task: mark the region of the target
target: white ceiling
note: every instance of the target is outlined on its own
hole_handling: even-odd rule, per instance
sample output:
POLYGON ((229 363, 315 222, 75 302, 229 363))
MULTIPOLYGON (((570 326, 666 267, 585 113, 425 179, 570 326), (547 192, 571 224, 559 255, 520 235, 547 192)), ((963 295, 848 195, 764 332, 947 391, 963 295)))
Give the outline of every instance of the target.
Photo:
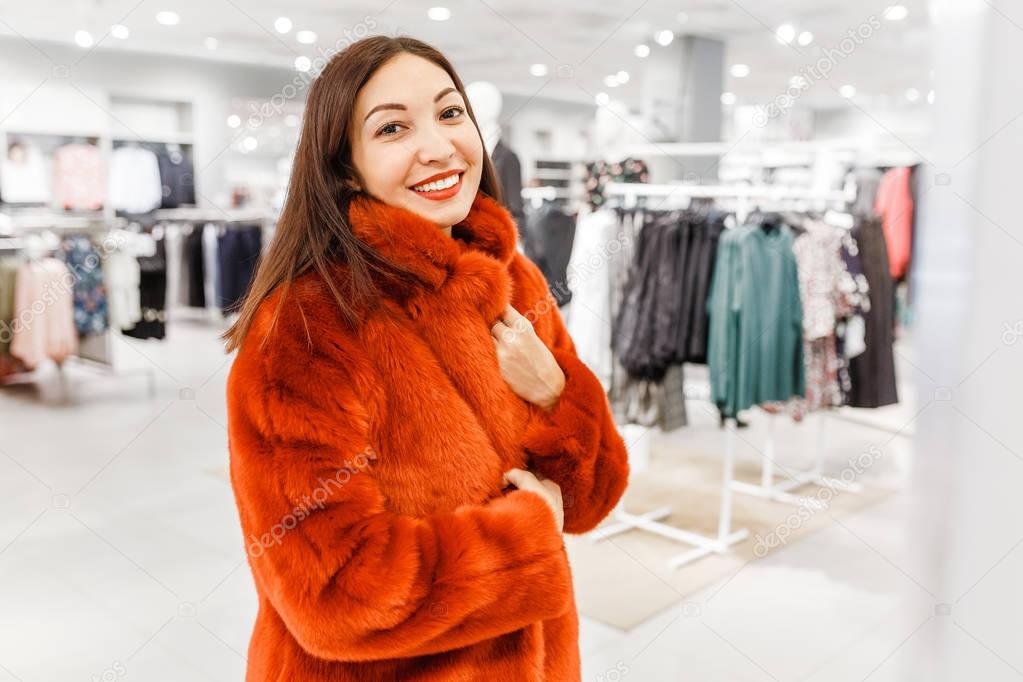
POLYGON ((786 91, 789 79, 821 58, 824 48, 838 49, 849 31, 877 16, 883 26, 847 57, 842 57, 830 78, 815 85, 799 102, 819 107, 838 106, 843 102, 837 91, 841 85, 854 84, 863 103, 904 104, 907 88, 929 91, 930 37, 925 0, 900 0, 910 10, 907 19, 893 23, 882 18, 891 0, 645 0, 599 3, 595 0, 427 0, 386 0, 351 2, 300 0, 286 4, 261 0, 41 0, 26 2, 3 1, 0 8, 0 32, 28 40, 53 40, 73 44, 76 30, 89 30, 97 44, 92 49, 140 50, 251 63, 290 66, 299 55, 316 58, 318 46, 328 51, 344 44, 345 36, 373 25, 372 32, 406 33, 435 44, 452 59, 465 80, 488 79, 510 92, 591 102, 594 94, 602 90, 627 101, 637 96, 643 60, 633 54, 637 42, 661 49, 652 39, 654 32, 663 29, 721 38, 727 44, 727 64, 744 63, 752 67, 749 78, 739 79, 726 75, 725 89, 736 93, 739 103, 765 103, 786 91), (786 21, 815 35, 810 47, 780 45, 774 37, 775 28, 786 21), (624 69, 632 76, 628 84, 610 91, 603 83, 605 75, 624 69), (428 20, 427 9, 440 3, 451 9, 451 19, 441 22, 428 20), (155 17, 160 10, 173 10, 181 16, 177 26, 160 26, 155 17), (290 18, 295 28, 285 35, 274 30, 274 20, 283 14, 290 18), (303 28, 318 33, 315 45, 301 45, 294 36, 303 28), (111 24, 127 25, 130 36, 123 41, 108 34, 111 24), (531 76, 528 67, 536 62, 548 65, 548 77, 531 76), (572 78, 556 78, 557 64, 572 64, 572 78), (215 37, 217 49, 206 49, 204 40, 215 37))

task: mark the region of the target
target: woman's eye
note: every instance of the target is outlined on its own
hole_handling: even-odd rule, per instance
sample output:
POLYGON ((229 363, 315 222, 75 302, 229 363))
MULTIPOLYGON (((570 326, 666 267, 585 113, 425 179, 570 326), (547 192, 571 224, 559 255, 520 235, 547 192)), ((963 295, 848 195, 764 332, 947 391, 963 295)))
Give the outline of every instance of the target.
POLYGON ((389 123, 379 128, 376 135, 386 135, 384 136, 392 135, 398 132, 398 128, 402 125, 398 123, 389 123))
POLYGON ((455 118, 463 114, 464 110, 460 107, 456 106, 452 106, 447 109, 442 113, 441 118, 445 118, 450 119, 455 118), (446 116, 453 111, 458 116, 446 116))

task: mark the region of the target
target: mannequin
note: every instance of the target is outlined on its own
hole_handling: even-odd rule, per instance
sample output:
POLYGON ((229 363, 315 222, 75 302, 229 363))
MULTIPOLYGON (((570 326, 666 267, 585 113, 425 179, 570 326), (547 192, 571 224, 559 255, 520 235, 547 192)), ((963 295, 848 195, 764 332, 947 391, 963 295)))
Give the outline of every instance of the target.
POLYGON ((521 245, 525 223, 522 189, 521 164, 516 154, 501 141, 501 129, 499 121, 503 100, 501 93, 494 84, 486 81, 478 81, 467 84, 466 90, 471 106, 479 124, 485 147, 493 162, 502 188, 504 204, 512 215, 518 228, 521 245))

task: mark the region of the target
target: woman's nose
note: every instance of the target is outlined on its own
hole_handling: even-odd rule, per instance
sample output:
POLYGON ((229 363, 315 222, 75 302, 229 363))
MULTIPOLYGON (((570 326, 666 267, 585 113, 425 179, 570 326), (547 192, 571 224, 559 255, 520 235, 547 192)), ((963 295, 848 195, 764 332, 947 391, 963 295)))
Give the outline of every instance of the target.
POLYGON ((418 139, 417 160, 424 165, 439 161, 444 161, 454 156, 456 148, 446 131, 438 126, 434 126, 422 132, 418 139))

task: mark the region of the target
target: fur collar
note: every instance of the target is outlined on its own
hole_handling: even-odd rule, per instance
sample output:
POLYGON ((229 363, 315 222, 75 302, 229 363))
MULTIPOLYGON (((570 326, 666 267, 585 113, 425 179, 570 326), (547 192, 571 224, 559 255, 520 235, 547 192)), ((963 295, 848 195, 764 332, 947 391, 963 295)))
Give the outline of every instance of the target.
POLYGON ((382 256, 411 270, 419 280, 435 289, 440 288, 455 271, 458 260, 466 251, 477 251, 492 257, 505 266, 510 262, 516 248, 517 232, 513 218, 507 210, 482 191, 478 191, 468 214, 462 222, 452 227, 451 238, 443 234, 435 224, 410 210, 389 205, 367 194, 359 194, 350 204, 348 214, 350 225, 356 237, 379 252, 382 256))

